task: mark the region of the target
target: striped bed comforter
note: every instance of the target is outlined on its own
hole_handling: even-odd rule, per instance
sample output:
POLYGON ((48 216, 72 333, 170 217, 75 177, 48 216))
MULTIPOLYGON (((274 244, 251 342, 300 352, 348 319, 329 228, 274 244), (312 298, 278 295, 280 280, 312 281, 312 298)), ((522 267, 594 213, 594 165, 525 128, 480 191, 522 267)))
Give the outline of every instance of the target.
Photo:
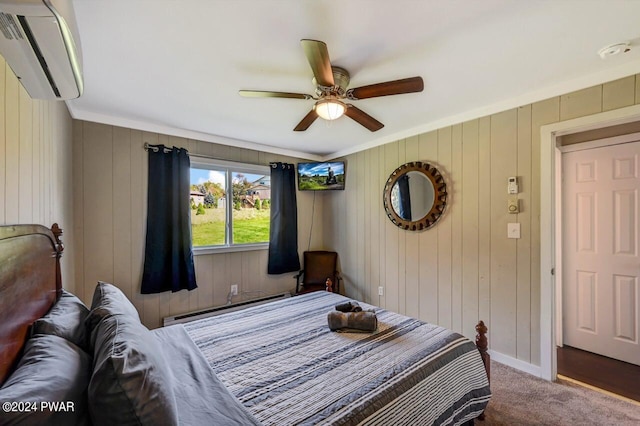
POLYGON ((185 329, 223 383, 263 425, 357 425, 424 425, 461 424, 477 416, 483 411, 491 396, 485 371, 479 354, 473 343, 464 337, 447 329, 362 303, 364 309, 375 308, 378 319, 378 330, 374 333, 332 333, 327 326, 327 315, 336 304, 349 299, 333 293, 315 292, 185 324, 185 329))

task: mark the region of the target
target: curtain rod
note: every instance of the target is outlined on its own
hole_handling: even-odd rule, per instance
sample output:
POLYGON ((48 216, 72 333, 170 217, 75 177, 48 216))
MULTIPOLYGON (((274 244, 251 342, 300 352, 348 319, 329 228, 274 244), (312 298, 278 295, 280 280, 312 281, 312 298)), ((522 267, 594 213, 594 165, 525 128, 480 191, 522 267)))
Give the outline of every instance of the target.
POLYGON ((287 168, 291 168, 295 166, 294 165, 289 163, 279 162, 271 162, 270 161, 269 166, 274 169, 278 167, 278 164, 282 164, 281 165, 283 169, 287 168))
MULTIPOLYGON (((159 152, 159 146, 155 145, 150 145, 149 143, 145 142, 143 146, 144 150, 147 151, 151 150, 154 152, 159 152)), ((167 153, 172 151, 174 149, 171 147, 166 147, 165 145, 164 150, 164 152, 167 153)))
MULTIPOLYGON (((185 149, 190 157, 195 157, 228 162, 235 162, 240 163, 260 166, 264 166, 264 163, 242 162, 226 158, 205 155, 199 154, 194 154, 190 153, 185 149)), ((158 152, 160 148, 156 145, 152 145, 146 142, 142 145, 145 151, 151 150, 154 152, 158 152)), ((273 168, 277 167, 276 162, 271 162, 267 164, 273 168)), ((173 148, 165 146, 165 153, 171 152, 173 148)))

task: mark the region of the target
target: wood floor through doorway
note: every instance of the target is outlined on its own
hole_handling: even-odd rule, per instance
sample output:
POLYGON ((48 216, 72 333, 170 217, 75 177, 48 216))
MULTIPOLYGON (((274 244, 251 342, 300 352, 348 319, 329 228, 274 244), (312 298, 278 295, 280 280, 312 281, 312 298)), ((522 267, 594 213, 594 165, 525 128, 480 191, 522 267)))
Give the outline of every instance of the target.
POLYGON ((619 395, 640 402, 640 366, 620 361, 571 347, 566 346, 557 348, 557 356, 558 374, 562 375, 593 386, 619 395))

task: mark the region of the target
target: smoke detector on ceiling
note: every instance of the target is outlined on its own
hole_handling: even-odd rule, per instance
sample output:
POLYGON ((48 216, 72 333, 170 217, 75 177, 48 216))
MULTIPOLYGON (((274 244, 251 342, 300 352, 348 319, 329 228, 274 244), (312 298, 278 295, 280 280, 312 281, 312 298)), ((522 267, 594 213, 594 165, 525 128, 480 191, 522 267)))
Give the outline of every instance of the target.
POLYGON ((602 48, 598 51, 598 55, 603 59, 616 55, 620 53, 625 53, 631 50, 631 46, 629 42, 621 42, 612 44, 602 48))

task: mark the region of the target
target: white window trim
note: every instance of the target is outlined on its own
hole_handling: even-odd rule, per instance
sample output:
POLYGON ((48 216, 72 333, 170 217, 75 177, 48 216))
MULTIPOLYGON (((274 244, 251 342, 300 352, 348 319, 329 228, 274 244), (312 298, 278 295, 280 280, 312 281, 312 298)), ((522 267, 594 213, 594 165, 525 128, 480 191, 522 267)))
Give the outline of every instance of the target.
MULTIPOLYGON (((231 183, 231 173, 234 172, 270 175, 270 167, 267 165, 261 165, 216 159, 194 155, 190 155, 191 168, 210 169, 221 168, 225 170, 227 183, 231 183)), ((194 247, 192 244, 192 251, 194 256, 211 254, 263 250, 267 250, 269 246, 269 242, 264 242, 260 243, 240 244, 229 244, 210 246, 202 246, 194 247)), ((226 207, 226 215, 227 233, 231 225, 232 217, 232 204, 228 197, 225 203, 226 207)), ((231 188, 225 188, 225 192, 230 193, 231 188)))
POLYGON ((206 246, 192 247, 192 251, 194 256, 202 255, 217 254, 237 252, 253 251, 262 250, 268 250, 269 246, 268 242, 263 243, 243 244, 230 245, 206 246))

